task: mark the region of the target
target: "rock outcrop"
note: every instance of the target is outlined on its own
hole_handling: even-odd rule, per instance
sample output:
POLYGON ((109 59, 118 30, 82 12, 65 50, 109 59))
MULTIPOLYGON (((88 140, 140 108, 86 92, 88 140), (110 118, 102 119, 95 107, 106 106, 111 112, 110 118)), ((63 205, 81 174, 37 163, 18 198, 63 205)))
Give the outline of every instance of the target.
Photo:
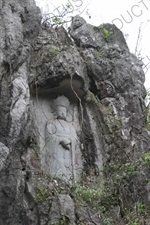
POLYGON ((1 165, 0 177, 1 181, 0 188, 0 224, 39 224, 40 222, 38 214, 38 209, 32 196, 29 192, 26 182, 27 177, 26 168, 21 157, 26 152, 32 137, 32 130, 30 110, 30 95, 28 82, 29 72, 29 61, 31 49, 32 49, 36 38, 39 32, 39 29, 41 18, 40 12, 33 1, 15 1, 9 0, 0 2, 0 14, 1 18, 0 23, 0 99, 0 139, 1 143, 0 147, 1 165))
POLYGON ((150 212, 149 208, 150 200, 149 174, 150 166, 150 135, 146 127, 147 110, 144 101, 146 94, 144 86, 144 73, 142 69, 142 63, 134 55, 130 53, 122 33, 114 25, 106 24, 96 27, 86 23, 84 19, 78 16, 74 17, 68 34, 63 27, 55 28, 50 27, 46 24, 41 24, 41 15, 33 0, 18 1, 7 0, 0 3, 0 30, 0 119, 0 225, 8 224, 15 225, 86 224, 92 225, 121 224, 149 224, 150 212))

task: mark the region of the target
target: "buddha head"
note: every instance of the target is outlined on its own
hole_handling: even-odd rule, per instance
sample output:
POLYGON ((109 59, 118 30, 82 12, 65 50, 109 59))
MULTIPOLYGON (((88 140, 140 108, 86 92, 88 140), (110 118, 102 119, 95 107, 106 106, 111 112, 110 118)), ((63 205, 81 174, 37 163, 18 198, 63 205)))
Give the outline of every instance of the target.
POLYGON ((75 16, 72 21, 72 26, 74 30, 78 28, 87 22, 83 19, 83 18, 79 16, 75 16))
POLYGON ((57 118, 59 119, 66 120, 68 108, 69 106, 69 101, 67 97, 63 96, 58 96, 54 101, 54 106, 56 114, 57 114, 57 118))

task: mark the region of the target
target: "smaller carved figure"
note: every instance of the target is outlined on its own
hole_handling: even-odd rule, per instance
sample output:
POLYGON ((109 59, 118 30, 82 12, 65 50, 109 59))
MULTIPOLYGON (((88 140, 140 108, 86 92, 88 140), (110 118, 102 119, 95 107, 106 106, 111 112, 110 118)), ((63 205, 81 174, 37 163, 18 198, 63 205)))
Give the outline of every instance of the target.
POLYGON ((83 19, 83 18, 79 16, 75 16, 72 21, 72 27, 74 30, 80 27, 87 22, 83 19))
POLYGON ((85 47, 94 47, 94 48, 99 46, 99 42, 98 44, 95 34, 95 29, 94 31, 93 26, 87 23, 86 22, 83 18, 79 16, 75 16, 72 21, 70 29, 70 34, 71 36, 75 41, 78 46, 85 47))
POLYGON ((107 97, 114 97, 115 93, 115 89, 111 82, 107 81, 98 81, 100 82, 96 82, 96 86, 98 91, 98 95, 100 99, 107 97))

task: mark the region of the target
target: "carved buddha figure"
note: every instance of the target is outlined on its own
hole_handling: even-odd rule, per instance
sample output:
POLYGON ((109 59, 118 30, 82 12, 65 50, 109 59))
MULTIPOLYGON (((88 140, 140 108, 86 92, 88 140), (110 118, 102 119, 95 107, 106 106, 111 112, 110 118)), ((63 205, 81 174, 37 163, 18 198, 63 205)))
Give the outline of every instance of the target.
POLYGON ((67 113, 69 105, 69 100, 64 96, 59 96, 58 98, 54 100, 54 108, 56 113, 56 117, 53 119, 49 120, 46 124, 46 129, 45 133, 46 137, 45 142, 46 142, 45 155, 45 164, 48 171, 49 172, 54 175, 58 176, 62 176, 68 180, 74 180, 75 176, 75 160, 74 158, 76 149, 77 141, 77 135, 75 129, 72 124, 72 123, 67 121, 67 113))
POLYGON ((83 19, 83 18, 79 16, 75 16, 73 19, 72 24, 74 30, 80 27, 87 22, 83 19))

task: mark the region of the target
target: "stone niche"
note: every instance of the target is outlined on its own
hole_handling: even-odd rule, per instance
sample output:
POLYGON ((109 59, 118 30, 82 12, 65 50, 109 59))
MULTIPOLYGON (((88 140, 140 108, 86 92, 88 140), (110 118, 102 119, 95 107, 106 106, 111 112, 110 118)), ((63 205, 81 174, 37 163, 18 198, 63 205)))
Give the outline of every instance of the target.
POLYGON ((83 168, 81 149, 80 136, 81 131, 79 113, 80 115, 80 110, 77 96, 80 96, 80 98, 84 95, 84 91, 81 89, 82 85, 79 80, 74 81, 73 85, 74 89, 72 91, 69 79, 64 80, 57 87, 51 88, 43 88, 37 91, 38 94, 34 93, 32 97, 33 103, 34 120, 37 132, 38 140, 38 147, 40 150, 40 159, 42 170, 46 173, 48 173, 55 177, 59 177, 65 179, 68 183, 78 179, 81 175, 83 168))

